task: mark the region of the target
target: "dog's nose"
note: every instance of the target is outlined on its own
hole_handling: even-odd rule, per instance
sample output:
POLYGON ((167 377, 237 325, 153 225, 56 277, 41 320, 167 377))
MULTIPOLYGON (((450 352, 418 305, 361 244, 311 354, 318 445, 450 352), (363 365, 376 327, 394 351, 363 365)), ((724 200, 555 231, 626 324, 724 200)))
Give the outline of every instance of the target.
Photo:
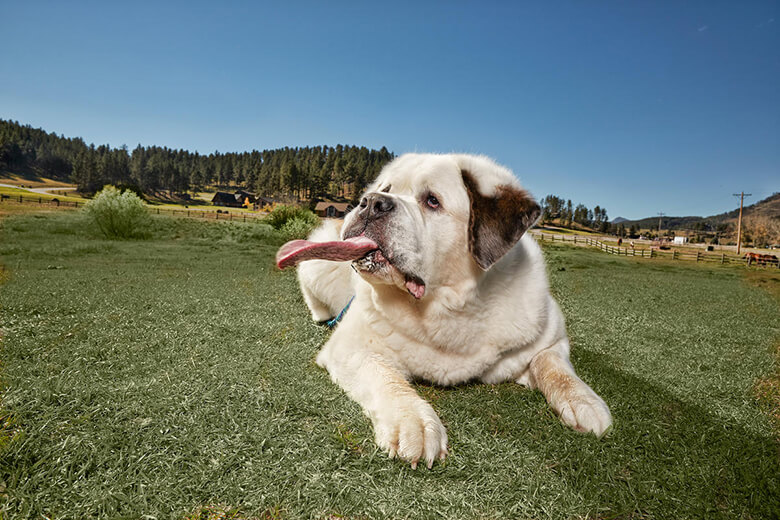
POLYGON ((368 218, 376 218, 394 209, 395 204, 392 198, 383 193, 372 193, 364 196, 360 201, 361 212, 366 214, 368 218))

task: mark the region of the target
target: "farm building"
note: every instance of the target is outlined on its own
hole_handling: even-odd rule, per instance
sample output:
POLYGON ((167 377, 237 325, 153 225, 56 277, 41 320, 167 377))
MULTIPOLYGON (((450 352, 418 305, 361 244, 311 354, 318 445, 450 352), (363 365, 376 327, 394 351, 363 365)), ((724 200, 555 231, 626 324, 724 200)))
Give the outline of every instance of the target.
POLYGON ((258 196, 254 202, 254 210, 257 211, 263 210, 267 206, 272 206, 280 201, 272 197, 258 196))
POLYGON ((230 193, 224 192, 217 192, 212 199, 212 204, 216 206, 241 207, 242 203, 238 200, 235 195, 230 193))
POLYGON ((234 194, 226 192, 216 192, 212 200, 212 204, 216 206, 239 207, 247 207, 255 202, 255 196, 251 193, 239 190, 234 194))
POLYGON ((248 207, 255 202, 256 198, 254 194, 242 190, 236 191, 235 197, 243 207, 248 207))
POLYGON ((352 207, 347 203, 325 202, 319 202, 315 207, 315 212, 319 217, 334 218, 342 218, 352 207))
POLYGON ((675 236, 673 242, 676 245, 682 245, 687 243, 688 242, 688 238, 683 236, 675 236))

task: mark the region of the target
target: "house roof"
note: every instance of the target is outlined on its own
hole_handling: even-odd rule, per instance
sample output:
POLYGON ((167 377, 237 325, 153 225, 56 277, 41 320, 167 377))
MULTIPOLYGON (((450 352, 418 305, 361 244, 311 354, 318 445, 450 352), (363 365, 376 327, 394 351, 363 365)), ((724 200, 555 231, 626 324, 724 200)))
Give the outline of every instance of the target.
POLYGON ((318 202, 315 207, 315 211, 323 211, 329 207, 332 206, 337 210, 342 212, 346 212, 350 206, 348 203, 324 202, 318 202))
POLYGON ((220 202, 225 203, 235 203, 237 199, 235 195, 230 193, 224 192, 216 192, 212 200, 212 203, 220 202))

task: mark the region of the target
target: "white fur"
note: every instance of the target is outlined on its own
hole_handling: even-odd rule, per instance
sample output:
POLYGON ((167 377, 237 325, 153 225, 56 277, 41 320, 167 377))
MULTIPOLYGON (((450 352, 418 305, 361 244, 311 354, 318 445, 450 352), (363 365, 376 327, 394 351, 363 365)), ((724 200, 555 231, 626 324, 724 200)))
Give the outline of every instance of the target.
MULTIPOLYGON (((335 316, 355 293, 353 304, 317 357, 317 363, 327 369, 334 381, 361 405, 374 424, 378 446, 415 464, 422 458, 430 465, 447 454, 447 434, 434 409, 417 395, 407 381, 415 377, 446 386, 477 379, 490 384, 511 380, 531 388, 539 388, 565 424, 601 436, 612 425, 608 407, 575 373, 569 359, 569 346, 563 315, 549 293, 542 250, 528 234, 486 272, 479 269, 468 251, 469 198, 459 172, 467 168, 478 181, 480 192, 492 195, 498 185, 521 186, 510 172, 487 158, 463 155, 431 155, 407 154, 388 164, 368 191, 377 191, 389 185, 398 209, 396 248, 412 242, 416 255, 413 264, 426 282, 426 295, 418 301, 402 288, 402 281, 355 274, 348 264, 318 260, 301 263, 298 271, 303 295, 317 322, 335 316), (430 212, 420 209, 419 194, 431 189, 441 199, 442 211, 430 212)), ((323 241, 339 239, 339 225, 327 221, 310 239, 323 241)), ((345 218, 345 229, 355 216, 358 208, 345 218)))

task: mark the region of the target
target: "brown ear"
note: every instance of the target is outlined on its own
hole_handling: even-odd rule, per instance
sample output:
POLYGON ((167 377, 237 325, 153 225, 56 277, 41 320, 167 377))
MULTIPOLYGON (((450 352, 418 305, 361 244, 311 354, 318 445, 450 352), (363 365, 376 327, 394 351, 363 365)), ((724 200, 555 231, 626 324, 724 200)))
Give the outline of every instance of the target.
POLYGON ((522 236, 528 228, 532 226, 540 215, 541 209, 534 199, 524 190, 508 185, 498 185, 493 196, 485 196, 480 193, 476 180, 469 171, 461 170, 462 177, 470 199, 469 234, 469 248, 477 263, 485 271, 511 249, 522 236))

